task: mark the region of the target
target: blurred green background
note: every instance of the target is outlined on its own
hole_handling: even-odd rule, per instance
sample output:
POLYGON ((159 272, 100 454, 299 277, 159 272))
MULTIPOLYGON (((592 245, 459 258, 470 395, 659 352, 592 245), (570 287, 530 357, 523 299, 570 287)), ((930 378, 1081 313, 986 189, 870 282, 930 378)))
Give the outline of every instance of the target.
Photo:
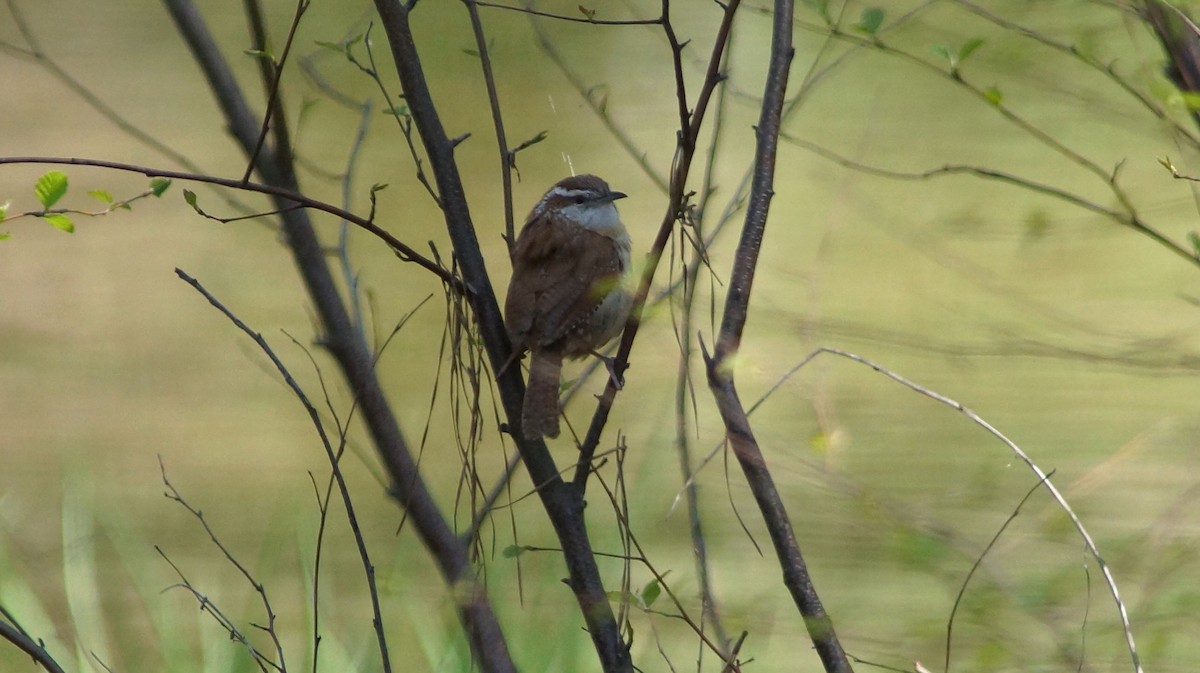
MULTIPOLYGON (((0 247, 0 601, 73 670, 93 670, 93 653, 116 670, 253 671, 247 656, 196 606, 154 544, 240 624, 264 621, 255 595, 187 513, 164 497, 159 466, 271 593, 293 671, 311 655, 309 589, 318 513, 309 472, 323 485, 328 467, 305 414, 255 347, 173 273, 189 272, 271 343, 316 400, 320 380, 292 336, 316 352, 312 313, 286 251, 269 223, 204 221, 182 201, 179 182, 163 197, 99 219, 77 218, 73 236, 30 218, 3 223, 0 247)), ((1197 370, 1200 366, 1200 268, 1114 222, 1059 200, 965 175, 904 182, 853 170, 785 142, 737 380, 744 399, 755 400, 816 346, 850 349, 974 409, 1048 469, 1089 528, 1120 584, 1148 671, 1189 671, 1200 652, 1197 370)), ((942 663, 947 617, 967 571, 1036 479, 1001 443, 961 416, 856 364, 822 357, 792 378, 752 417, 822 596, 849 653, 898 668, 942 663)), ((963 163, 1011 172, 1118 208, 1109 186, 1017 128, 953 81, 896 54, 827 39, 811 6, 800 10, 792 85, 823 73, 785 122, 786 134, 872 166, 909 173, 963 163)), ((1046 133, 1118 175, 1142 217, 1178 242, 1195 228, 1195 194, 1158 164, 1162 156, 1197 174, 1195 151, 1099 72, 947 2, 887 3, 882 38, 888 47, 946 69, 935 48, 985 40, 962 66, 964 80, 1003 92, 1003 103, 1046 133)), ((1111 597, 1064 515, 1039 491, 1009 528, 970 585, 953 632, 955 670, 1131 670, 1111 597)), ((240 176, 244 168, 200 74, 159 3, 14 2, 48 56, 132 124, 219 176, 240 176)), ((315 2, 298 33, 285 99, 309 194, 337 203, 359 119, 296 69, 304 58, 338 91, 375 104, 348 205, 366 214, 370 185, 381 184, 377 221, 413 247, 450 252, 438 212, 415 179, 412 161, 373 84, 337 55, 316 45, 364 33, 372 17, 369 3, 315 2)), ((511 145, 548 130, 548 139, 521 154, 514 193, 518 222, 550 183, 573 171, 598 173, 632 197, 620 204, 640 254, 648 249, 667 199, 545 54, 526 15, 482 8, 511 145)), ((429 295, 379 360, 402 425, 415 446, 430 423, 422 461, 446 511, 467 519, 471 504, 460 497, 452 382, 440 346, 445 315, 439 284, 356 231, 349 246, 375 335, 382 337, 429 295)), ((634 532, 690 611, 700 612, 674 445, 675 314, 659 306, 642 327, 603 450, 620 429, 629 445, 625 474, 634 532)), ((719 455, 699 476, 721 613, 758 670, 819 671, 740 473, 719 455)), ((388 497, 359 427, 346 466, 379 573, 394 652, 408 670, 455 671, 468 669, 450 594, 388 497)), ((523 671, 597 670, 555 554, 499 555, 511 543, 555 547, 534 497, 501 511, 485 536, 488 583, 523 671)), ((677 114, 669 51, 657 28, 544 23, 542 29, 658 175, 669 169, 677 114)), ((500 292, 507 283, 498 159, 474 42, 461 4, 425 0, 415 12, 419 44, 449 135, 472 134, 457 150, 477 226, 500 292)), ((99 114, 34 58, 15 21, 0 21, 0 156, 79 156, 179 168, 99 114)), ((988 10, 1095 57, 1191 128, 1179 97, 1161 74, 1162 52, 1134 15, 1107 2, 988 1, 988 10)), ((707 225, 711 227, 749 165, 770 20, 750 2, 738 20, 707 225)), ((325 670, 379 670, 359 563, 335 506, 323 558, 321 658, 325 670)), ((635 661, 646 670, 695 669, 696 639, 675 619, 635 612, 635 661)), ((674 2, 690 95, 695 96, 718 16, 710 2, 674 2)), ((201 7, 253 100, 262 103, 239 3, 219 1, 201 7)), ((88 188, 128 197, 146 188, 142 176, 72 167, 66 206, 95 210, 88 188)), ((1 166, 0 197, 12 213, 36 209, 32 185, 45 166, 1 166)), ((698 416, 690 437, 705 452, 722 436, 701 372, 694 366, 698 416)), ((597 549, 618 553, 620 539, 602 491, 593 483, 589 512, 597 549)), ((490 485, 507 452, 490 426, 479 450, 479 468, 490 485)), ((710 293, 723 302, 723 285, 703 277, 696 324, 711 345, 710 293)), ((713 275, 727 275, 740 213, 712 249, 713 275)), ((601 18, 654 17, 659 2, 596 5, 601 18)), ((315 353, 342 419, 350 401, 327 358, 315 353)), ((282 41, 294 4, 266 2, 275 40, 282 41)), ((209 213, 236 215, 218 191, 189 184, 209 213)), ((0 670, 32 670, 28 657, 2 646, 0 670)), ((577 429, 591 417, 588 393, 567 410, 577 429)), ((378 64, 396 92, 380 29, 374 28, 378 64)), ((338 222, 316 215, 327 241, 336 242, 338 222)), ((602 561, 608 583, 618 589, 620 562, 602 561)), ((868 4, 842 10, 847 32, 868 4)), ((677 255, 664 260, 656 284, 665 286, 677 255)), ((577 15, 576 2, 538 5, 577 15)), ((554 449, 565 464, 574 451, 562 440, 554 449)), ((634 589, 651 578, 635 565, 634 589)), ((522 472, 513 495, 530 489, 522 472)))

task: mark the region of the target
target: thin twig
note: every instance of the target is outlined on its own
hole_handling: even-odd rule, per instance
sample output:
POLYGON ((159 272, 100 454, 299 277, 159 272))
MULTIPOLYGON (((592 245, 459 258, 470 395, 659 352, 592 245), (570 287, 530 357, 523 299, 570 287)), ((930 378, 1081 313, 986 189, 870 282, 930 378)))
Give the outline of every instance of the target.
POLYGON ((255 48, 259 53, 260 74, 263 88, 267 91, 267 102, 259 134, 248 159, 242 180, 249 181, 264 145, 268 132, 273 128, 275 133, 274 154, 279 163, 294 165, 290 136, 283 110, 281 83, 284 70, 300 21, 310 5, 310 0, 298 0, 282 53, 277 61, 269 51, 268 37, 260 0, 244 0, 255 48), (276 122, 272 127, 272 118, 276 122))
MULTIPOLYGON (((687 180, 692 164, 694 147, 705 118, 704 114, 717 86, 723 79, 719 71, 740 0, 732 0, 722 7, 724 12, 714 40, 708 68, 688 125, 678 130, 676 153, 669 182, 667 206, 656 236, 648 253, 630 314, 614 360, 614 370, 620 373, 628 367, 628 358, 639 327, 656 270, 684 206, 687 180)), ((593 467, 591 462, 617 393, 616 383, 611 377, 601 397, 581 447, 573 482, 579 491, 584 491, 589 474, 593 467)), ((685 97, 685 91, 676 88, 676 97, 685 97)))
MULTIPOLYGON (((202 512, 187 501, 168 479, 164 462, 159 456, 161 479, 167 490, 166 497, 179 504, 198 521, 212 542, 224 556, 229 564, 233 566, 259 595, 267 621, 266 626, 261 628, 269 635, 279 660, 277 663, 265 658, 260 658, 282 673, 287 671, 286 661, 283 648, 275 628, 276 616, 265 588, 225 545, 210 525, 202 512)), ((180 573, 181 578, 189 590, 199 595, 180 573)), ((249 642, 242 637, 243 642, 249 647, 249 642)), ((226 620, 230 627, 233 622, 226 620)), ((206 598, 203 603, 208 603, 206 598)))
POLYGON ((1057 504, 1069 518, 1086 547, 1099 566, 1115 603, 1123 629, 1127 647, 1131 657, 1135 673, 1143 673, 1127 611, 1110 568, 1101 555, 1089 532, 1046 473, 1014 442, 976 413, 959 402, 918 384, 864 357, 835 348, 821 347, 804 359, 809 360, 823 353, 845 358, 866 366, 909 389, 954 409, 998 439, 1029 468, 1045 487, 1057 504))
POLYGON ((998 529, 984 549, 973 562, 959 589, 947 620, 945 649, 944 672, 949 673, 952 643, 953 627, 956 615, 966 591, 968 585, 988 554, 994 547, 1010 524, 1015 520, 1023 506, 1051 475, 1049 473, 1045 479, 1041 479, 1033 485, 998 529))
POLYGON ((384 672, 391 672, 391 666, 381 613, 379 594, 375 579, 375 570, 360 529, 349 490, 340 469, 340 450, 335 454, 318 412, 296 380, 260 334, 251 329, 227 308, 195 279, 180 269, 176 269, 176 274, 195 289, 213 306, 234 324, 237 328, 250 337, 271 361, 287 385, 304 407, 322 443, 338 486, 365 573, 374 614, 373 619, 384 672))
POLYGON ((0 614, 8 621, 0 620, 0 637, 8 641, 27 654, 49 673, 65 673, 63 669, 45 648, 44 642, 40 639, 36 640, 25 631, 8 610, 0 605, 0 614))
POLYGON ((805 620, 806 629, 825 668, 830 673, 849 673, 852 669, 816 591, 804 560, 789 517, 737 393, 732 364, 738 353, 748 314, 750 298, 774 190, 775 163, 790 66, 794 55, 792 40, 794 5, 790 0, 777 0, 772 15, 771 50, 759 120, 755 128, 756 138, 754 173, 745 220, 732 269, 715 353, 711 357, 701 341, 710 389, 716 401, 731 445, 765 521, 783 573, 784 583, 805 620))
POLYGON ((173 569, 180 579, 180 583, 167 587, 164 591, 176 588, 181 588, 192 594, 199 604, 200 610, 211 615, 217 622, 229 635, 230 639, 239 643, 246 649, 253 662, 265 673, 268 667, 280 671, 279 666, 269 659, 252 644, 247 637, 225 613, 213 602, 193 585, 180 568, 175 564, 161 547, 155 544, 154 549, 167 564, 173 569))
POLYGON ((660 20, 605 20, 597 19, 591 16, 576 17, 556 14, 537 10, 527 7, 520 7, 473 0, 473 4, 484 7, 508 10, 550 19, 571 22, 585 23, 595 25, 615 25, 619 26, 638 25, 654 25, 660 23, 660 20))
MULTIPOLYGON (((270 184, 244 183, 240 180, 119 162, 82 158, 22 156, 12 157, 0 157, 0 165, 17 164, 40 164, 90 166, 141 174, 151 178, 160 177, 215 185, 264 194, 288 201, 292 201, 308 208, 328 213, 352 223, 381 239, 396 252, 401 260, 414 263, 435 274, 443 281, 463 290, 463 284, 431 260, 422 255, 370 220, 328 203, 307 196, 298 192, 270 184)), ((286 206, 275 212, 280 213, 288 211, 286 206)))
POLYGON ((512 171, 515 161, 515 153, 509 151, 500 102, 486 38, 478 9, 479 3, 474 0, 463 0, 468 12, 473 33, 477 52, 484 78, 500 160, 500 168, 502 192, 504 203, 504 227, 505 237, 510 253, 515 242, 512 185, 512 171))

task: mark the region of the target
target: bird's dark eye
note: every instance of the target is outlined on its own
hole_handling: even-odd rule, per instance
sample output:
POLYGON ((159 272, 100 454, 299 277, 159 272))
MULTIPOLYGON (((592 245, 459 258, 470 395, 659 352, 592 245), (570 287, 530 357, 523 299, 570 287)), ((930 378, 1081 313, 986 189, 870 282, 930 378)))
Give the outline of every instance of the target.
POLYGON ((576 204, 580 204, 584 203, 585 199, 583 196, 579 195, 574 197, 572 201, 576 204))

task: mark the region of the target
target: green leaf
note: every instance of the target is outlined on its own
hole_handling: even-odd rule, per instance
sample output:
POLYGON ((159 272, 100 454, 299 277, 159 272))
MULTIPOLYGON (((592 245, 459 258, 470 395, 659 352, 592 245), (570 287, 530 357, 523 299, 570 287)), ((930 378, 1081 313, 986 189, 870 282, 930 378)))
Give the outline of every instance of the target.
POLYGON ((11 236, 12 235, 6 232, 0 232, 0 241, 6 240, 10 238, 11 236))
POLYGON ((526 551, 525 547, 518 545, 509 545, 503 550, 502 555, 506 558, 514 558, 521 555, 526 551))
POLYGON ((196 213, 202 216, 207 216, 205 212, 198 206, 198 200, 197 195, 192 191, 184 188, 183 192, 183 196, 186 203, 193 208, 196 213))
POLYGON ((883 22, 885 17, 885 13, 883 9, 876 7, 871 7, 863 10, 860 21, 854 28, 868 35, 876 35, 883 22))
POLYGON ((1189 231, 1187 237, 1193 248, 1193 254, 1200 256, 1200 233, 1194 231, 1189 231))
POLYGON ((108 191, 101 189, 88 190, 88 194, 95 199, 103 203, 110 204, 114 203, 114 198, 108 191))
POLYGON ((7 210, 11 204, 11 201, 7 201, 0 205, 0 221, 4 220, 6 216, 7 210))
POLYGON ((270 61, 274 60, 272 55, 268 51, 253 49, 245 49, 242 53, 257 58, 261 58, 270 61))
POLYGON ((641 601, 644 608, 649 608, 661 594, 661 586, 657 579, 648 582, 641 592, 641 601))
POLYGON ((346 48, 344 44, 325 41, 315 41, 317 46, 342 54, 346 53, 346 48))
POLYGON ((58 229, 67 233, 74 233, 75 227, 71 219, 64 214, 58 213, 51 213, 41 217, 58 229))
POLYGON ((992 105, 999 106, 1003 98, 1002 92, 995 86, 991 86, 983 91, 985 97, 992 105))
POLYGON ((828 0, 804 0, 804 3, 814 10, 827 24, 831 23, 831 17, 828 8, 829 3, 828 0))
POLYGON ((931 49, 933 53, 942 57, 953 66, 954 64, 954 57, 952 56, 948 47, 944 45, 933 45, 931 49))
POLYGON ((1190 111, 1200 110, 1200 93, 1185 91, 1180 91, 1180 96, 1186 108, 1190 111))
POLYGON ((35 185, 35 193, 44 208, 49 208, 59 200, 66 193, 68 186, 68 177, 60 171, 54 170, 46 173, 40 177, 35 185))
POLYGON ((159 197, 171 186, 171 180, 164 178, 153 178, 150 183, 153 196, 159 197))
POLYGON ((972 38, 965 43, 959 50, 958 55, 958 62, 960 63, 964 61, 977 49, 984 44, 984 40, 981 38, 972 38))

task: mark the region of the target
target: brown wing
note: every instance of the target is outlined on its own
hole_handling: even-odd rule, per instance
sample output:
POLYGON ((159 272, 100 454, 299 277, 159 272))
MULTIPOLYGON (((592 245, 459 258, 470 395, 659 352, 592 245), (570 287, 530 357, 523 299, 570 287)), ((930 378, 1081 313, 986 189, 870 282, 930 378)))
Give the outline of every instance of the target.
POLYGON ((518 238, 513 257, 514 271, 505 306, 506 324, 512 340, 518 347, 550 347, 583 326, 596 309, 604 295, 613 289, 620 279, 621 260, 617 244, 609 238, 583 229, 554 224, 542 217, 529 221, 518 238))

